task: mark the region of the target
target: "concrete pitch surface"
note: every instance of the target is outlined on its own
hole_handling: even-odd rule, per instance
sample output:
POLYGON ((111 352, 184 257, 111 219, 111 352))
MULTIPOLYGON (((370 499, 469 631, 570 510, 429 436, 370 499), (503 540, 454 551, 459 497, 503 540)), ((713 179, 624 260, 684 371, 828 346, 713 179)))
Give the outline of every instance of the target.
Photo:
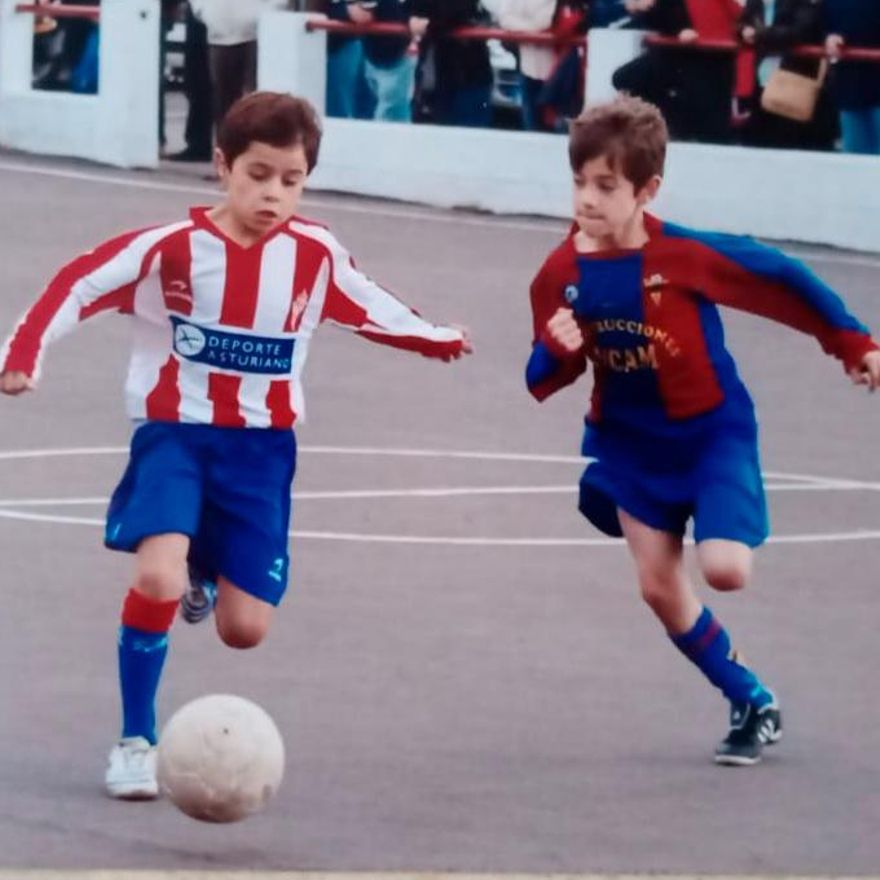
MULTIPOLYGON (((726 724, 724 703, 674 651, 637 597, 631 566, 621 546, 602 542, 574 510, 578 443, 587 383, 538 406, 525 393, 522 376, 531 338, 527 283, 565 227, 549 221, 490 218, 320 195, 308 198, 303 212, 329 223, 365 269, 431 318, 470 325, 479 353, 450 367, 374 346, 328 326, 316 338, 305 378, 310 420, 298 431, 301 453, 294 513, 293 584, 266 645, 238 655, 222 647, 210 627, 175 627, 160 715, 205 692, 234 692, 258 701, 275 717, 286 739, 289 761, 285 785, 267 813, 239 825, 214 828, 188 820, 167 803, 119 804, 100 794, 104 757, 117 731, 115 632, 131 560, 102 550, 97 520, 122 468, 129 430, 121 404, 128 327, 122 318, 94 322, 50 350, 40 393, 0 403, 0 863, 16 879, 23 869, 107 869, 200 870, 293 870, 865 875, 880 867, 880 707, 877 696, 880 535, 880 400, 855 391, 813 341, 761 320, 729 314, 730 343, 758 403, 776 542, 760 551, 753 587, 743 595, 708 597, 750 660, 780 692, 786 714, 786 737, 757 769, 716 769, 710 755, 726 724)), ((194 176, 126 173, 0 154, 2 288, 0 321, 4 334, 60 263, 124 229, 176 219, 193 203, 211 201, 211 185, 194 176)), ((801 248, 865 322, 880 328, 875 258, 801 248)))

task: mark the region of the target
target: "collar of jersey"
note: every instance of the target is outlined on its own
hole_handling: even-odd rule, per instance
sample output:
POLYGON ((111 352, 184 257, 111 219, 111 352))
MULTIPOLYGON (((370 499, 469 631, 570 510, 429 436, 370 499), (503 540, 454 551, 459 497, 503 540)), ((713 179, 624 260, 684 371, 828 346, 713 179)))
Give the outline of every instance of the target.
POLYGON ((273 227, 262 236, 254 241, 251 245, 245 246, 231 238, 208 217, 208 212, 212 210, 214 206, 197 206, 190 209, 190 217, 196 226, 206 230, 226 243, 240 250, 245 251, 260 247, 286 229, 292 218, 288 218, 273 227))
POLYGON ((648 236, 648 241, 640 248, 615 248, 587 253, 582 253, 576 250, 575 243, 575 236, 578 230, 576 220, 571 224, 567 241, 569 248, 576 259, 605 259, 628 256, 640 253, 648 247, 657 239, 663 235, 663 221, 651 214, 645 213, 645 230, 648 236))

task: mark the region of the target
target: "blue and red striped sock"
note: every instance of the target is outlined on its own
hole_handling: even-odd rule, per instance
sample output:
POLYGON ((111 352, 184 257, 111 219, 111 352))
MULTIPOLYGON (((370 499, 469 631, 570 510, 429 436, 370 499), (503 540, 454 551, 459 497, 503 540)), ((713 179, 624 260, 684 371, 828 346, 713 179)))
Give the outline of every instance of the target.
POLYGON ((122 612, 122 624, 119 630, 118 645, 119 675, 123 718, 122 737, 143 736, 152 744, 157 743, 155 701, 168 646, 168 635, 180 600, 156 601, 131 588, 126 597, 122 612))
POLYGON ((732 703, 749 704, 759 707, 766 705, 773 701, 773 694, 748 667, 739 662, 727 632, 706 606, 690 631, 678 636, 670 636, 673 642, 732 703))

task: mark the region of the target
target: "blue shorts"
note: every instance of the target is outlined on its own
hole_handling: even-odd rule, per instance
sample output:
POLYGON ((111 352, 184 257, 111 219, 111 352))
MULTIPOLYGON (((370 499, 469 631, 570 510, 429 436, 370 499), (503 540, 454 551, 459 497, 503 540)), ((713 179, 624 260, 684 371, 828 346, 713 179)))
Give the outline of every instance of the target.
POLYGON ((111 499, 107 515, 105 543, 109 548, 133 553, 144 538, 176 532, 191 537, 190 560, 210 577, 222 576, 250 594, 276 606, 286 590, 289 564, 288 543, 292 482, 295 470, 296 442, 291 430, 223 428, 206 425, 157 422, 146 422, 133 433, 129 464, 111 499))
POLYGON ((599 530, 614 536, 623 535, 616 509, 621 508, 643 523, 658 530, 684 535, 689 518, 694 520, 694 540, 725 539, 756 547, 765 541, 769 530, 767 509, 759 459, 756 426, 735 425, 718 428, 695 437, 657 440, 642 444, 630 437, 617 436, 588 426, 583 451, 597 459, 585 469, 580 482, 579 509, 599 530))

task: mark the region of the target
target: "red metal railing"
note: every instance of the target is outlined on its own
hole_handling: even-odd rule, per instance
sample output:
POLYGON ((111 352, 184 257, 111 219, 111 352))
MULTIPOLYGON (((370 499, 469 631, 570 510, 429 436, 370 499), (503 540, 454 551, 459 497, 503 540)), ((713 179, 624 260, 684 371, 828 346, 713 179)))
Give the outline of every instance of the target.
MULTIPOLYGON (((584 35, 560 37, 548 32, 509 31, 500 28, 468 26, 452 30, 449 35, 459 40, 474 41, 484 41, 492 39, 498 39, 516 43, 544 46, 555 48, 566 46, 583 46, 587 42, 584 35)), ((364 35, 377 35, 410 36, 409 28, 403 23, 385 23, 357 24, 325 19, 316 18, 306 23, 307 31, 325 31, 329 33, 359 36, 364 35)))
MULTIPOLYGON (((496 39, 517 43, 555 48, 586 45, 587 39, 584 35, 558 36, 548 32, 509 31, 499 28, 474 26, 454 29, 449 35, 460 40, 484 40, 496 39)), ((410 36, 410 31, 404 23, 389 23, 357 24, 318 18, 307 22, 307 30, 354 36, 373 35, 410 36)), ((715 53, 733 53, 748 47, 733 40, 716 40, 700 39, 688 43, 677 38, 652 34, 645 38, 645 45, 715 53)), ((22 3, 15 6, 15 12, 47 16, 54 18, 83 18, 99 21, 101 7, 93 5, 72 5, 26 4, 22 3)), ((880 49, 874 48, 843 46, 838 60, 880 63, 880 49)), ((822 58, 827 56, 824 46, 800 45, 784 52, 804 57, 822 58)))
MULTIPOLYGON (((715 53, 731 53, 754 48, 748 44, 739 43, 732 40, 699 40, 691 42, 682 41, 678 38, 651 34, 645 38, 645 45, 715 53)), ((880 63, 880 49, 872 48, 843 46, 839 57, 840 61, 862 61, 880 63)), ((812 45, 801 45, 787 50, 779 54, 794 55, 802 57, 823 58, 828 57, 824 47, 812 45)))
POLYGON ((97 22, 100 17, 100 7, 93 5, 69 5, 65 6, 44 4, 18 4, 15 8, 16 13, 27 13, 54 19, 67 18, 89 19, 97 22))
MULTIPOLYGON (((585 35, 560 37, 548 32, 535 32, 513 31, 490 27, 463 27, 452 30, 448 35, 461 40, 482 40, 497 39, 510 42, 558 48, 564 46, 584 46, 588 41, 585 35)), ((409 36, 410 32, 407 26, 401 23, 379 23, 359 24, 316 18, 306 23, 307 30, 354 36, 375 35, 409 36)), ((645 38, 645 45, 715 53, 732 53, 750 47, 732 40, 717 40, 701 39, 691 42, 682 41, 677 38, 651 34, 645 38)), ((863 61, 880 63, 880 49, 844 46, 840 54, 840 61, 863 61)), ((825 47, 814 45, 803 45, 786 50, 784 54, 793 54, 805 57, 827 57, 825 47)))

